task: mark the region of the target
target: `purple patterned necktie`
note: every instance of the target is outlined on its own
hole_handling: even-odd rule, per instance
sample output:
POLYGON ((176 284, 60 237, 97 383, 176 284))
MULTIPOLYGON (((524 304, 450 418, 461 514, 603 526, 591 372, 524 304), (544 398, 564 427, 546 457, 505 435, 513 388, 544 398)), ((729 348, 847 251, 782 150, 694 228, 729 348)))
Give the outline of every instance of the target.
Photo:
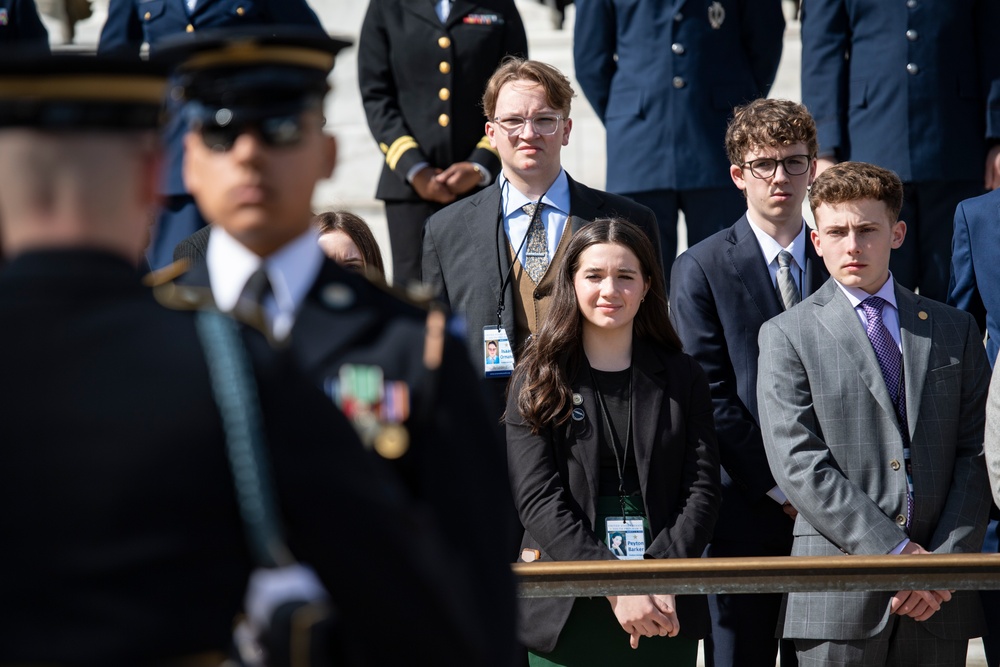
POLYGON ((905 387, 903 383, 903 372, 901 351, 882 320, 883 307, 887 301, 879 297, 873 296, 868 298, 860 304, 864 310, 867 321, 866 329, 868 337, 874 349, 882 374, 895 409, 904 445, 905 470, 908 484, 906 528, 908 531, 912 522, 914 504, 910 455, 910 447, 905 400, 905 387))

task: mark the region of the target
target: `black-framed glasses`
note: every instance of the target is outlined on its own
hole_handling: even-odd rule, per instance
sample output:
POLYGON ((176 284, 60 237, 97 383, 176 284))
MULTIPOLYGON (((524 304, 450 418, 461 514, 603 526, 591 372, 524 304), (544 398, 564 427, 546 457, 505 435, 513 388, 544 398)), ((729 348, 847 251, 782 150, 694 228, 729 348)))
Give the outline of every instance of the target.
POLYGON ((494 121, 508 136, 513 137, 518 136, 522 133, 526 123, 530 123, 535 133, 540 135, 547 136, 555 134, 559 126, 559 122, 565 118, 561 115, 555 114, 542 114, 531 118, 527 118, 516 116, 512 116, 501 118, 495 116, 494 121))
POLYGON ((759 179, 771 178, 776 172, 778 165, 782 166, 787 175, 794 176, 805 174, 809 169, 813 158, 809 155, 793 155, 782 159, 762 158, 743 163, 742 168, 749 168, 753 176, 759 179))
POLYGON ((223 125, 212 122, 200 123, 196 127, 206 147, 216 152, 226 152, 231 149, 240 135, 253 130, 266 146, 280 148, 297 146, 303 138, 304 118, 303 113, 271 117, 258 120, 239 123, 229 122, 223 125))

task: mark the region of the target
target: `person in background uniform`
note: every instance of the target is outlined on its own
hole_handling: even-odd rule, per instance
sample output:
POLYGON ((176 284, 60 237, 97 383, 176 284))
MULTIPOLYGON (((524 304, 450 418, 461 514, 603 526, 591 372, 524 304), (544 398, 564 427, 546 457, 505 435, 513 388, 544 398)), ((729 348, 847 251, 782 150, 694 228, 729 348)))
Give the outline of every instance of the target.
POLYGON ((607 190, 625 195, 653 210, 658 222, 666 276, 677 253, 678 210, 684 211, 689 247, 729 225, 742 214, 746 204, 728 177, 729 164, 722 144, 733 107, 768 95, 781 57, 784 20, 780 0, 685 0, 622 2, 618 0, 577 0, 573 58, 578 82, 607 130, 607 190))
MULTIPOLYGON (((948 303, 973 315, 981 331, 986 331, 986 350, 990 365, 994 368, 1000 346, 1000 269, 1000 190, 994 190, 986 194, 960 202, 955 212, 948 303)), ((1000 591, 980 591, 989 628, 1000 628, 1000 591)), ((1000 548, 1000 511, 995 504, 991 511, 991 518, 983 548, 983 553, 997 553, 1000 548)), ((989 667, 1000 667, 1000 629, 982 638, 989 667)))
POLYGON ((904 207, 900 216, 908 223, 908 242, 891 256, 893 279, 926 297, 944 302, 947 297, 953 214, 960 201, 982 194, 985 182, 1000 184, 1000 121, 1000 58, 995 57, 996 35, 1000 33, 1000 3, 990 0, 806 0, 802 6, 802 100, 817 121, 820 149, 819 172, 840 160, 864 161, 892 170, 904 181, 904 207), (987 140, 996 145, 987 152, 987 140))
MULTIPOLYGON (((761 326, 758 395, 764 444, 775 480, 797 511, 792 556, 976 553, 981 548, 988 518, 990 491, 983 455, 985 411, 990 369, 974 317, 897 285, 889 269, 889 254, 905 241, 906 223, 898 219, 904 186, 893 172, 866 163, 846 162, 829 168, 815 180, 809 195, 817 227, 810 235, 832 278, 805 301, 761 326)), ((969 639, 987 630, 977 591, 905 590, 788 593, 785 600, 782 637, 794 640, 800 665, 850 665, 858 667, 904 665, 965 666, 969 639)))
POLYGON ((387 288, 341 267, 321 253, 310 204, 316 182, 330 175, 336 159, 336 140, 324 132, 323 103, 333 62, 302 29, 271 27, 217 32, 178 45, 192 50, 175 75, 181 87, 188 129, 185 135, 185 183, 211 224, 205 240, 204 258, 172 284, 194 300, 207 299, 224 311, 252 310, 266 336, 290 354, 299 370, 347 414, 367 445, 375 449, 408 491, 412 504, 446 535, 441 541, 455 564, 452 588, 470 595, 465 618, 474 632, 474 654, 450 653, 456 661, 507 667, 513 654, 515 605, 513 579, 503 546, 509 531, 504 499, 509 497, 501 450, 460 342, 445 333, 444 315, 396 298, 387 288))
MULTIPOLYGON (((146 238, 145 210, 156 202, 161 154, 157 131, 167 79, 144 61, 123 62, 77 54, 29 58, 22 54, 0 64, 0 211, 3 248, 9 262, 0 277, 0 348, 4 370, 0 391, 3 446, 0 455, 0 528, 7 542, 0 552, 0 663, 83 665, 221 665, 230 649, 232 629, 253 563, 227 456, 225 434, 192 313, 166 310, 143 283, 136 265, 146 238)), ((292 553, 316 570, 338 614, 338 664, 403 664, 415 654, 435 655, 465 644, 465 603, 449 589, 455 575, 433 529, 407 505, 403 492, 382 474, 347 422, 316 389, 288 372, 288 364, 276 360, 255 370, 272 477, 292 553), (344 550, 339 525, 349 518, 355 532, 360 521, 368 522, 363 550, 344 550)))
POLYGON ((36 46, 43 51, 49 51, 49 40, 47 31, 41 20, 34 0, 0 0, 0 49, 16 48, 22 50, 29 45, 36 46))
POLYGON ((513 0, 371 0, 361 30, 358 58, 359 84, 369 127, 385 158, 375 197, 384 201, 391 245, 393 283, 404 287, 420 278, 421 239, 425 221, 434 212, 492 182, 500 167, 496 152, 482 132, 480 99, 488 79, 506 55, 527 57, 527 36, 513 0))
MULTIPOLYGON (((252 25, 291 24, 314 27, 317 33, 323 32, 319 19, 305 0, 110 0, 107 19, 99 39, 98 54, 116 53, 139 54, 143 43, 148 44, 151 55, 156 56, 159 42, 170 36, 226 27, 238 28, 252 25)), ((207 223, 184 186, 182 175, 184 122, 176 112, 176 101, 167 99, 173 115, 165 130, 166 160, 161 191, 164 199, 158 212, 151 242, 147 255, 151 268, 158 269, 172 263, 175 246, 207 223)))
MULTIPOLYGON (((757 335, 762 324, 819 288, 829 275, 810 244, 801 209, 816 170, 816 127, 804 106, 786 100, 758 99, 736 110, 725 137, 732 180, 745 195, 746 212, 733 226, 687 249, 674 263, 670 295, 671 317, 687 352, 702 364, 711 385, 722 466, 722 507, 713 540, 705 554, 711 557, 787 556, 791 550, 794 510, 770 473, 759 425, 757 397, 757 335)), ((707 664, 719 667, 773 667, 779 649, 783 667, 796 664, 793 646, 775 639, 781 604, 780 594, 741 595, 718 594, 709 596, 713 630, 705 648, 707 664)))
MULTIPOLYGON (((597 218, 616 216, 637 224, 651 239, 658 240, 653 212, 625 198, 594 190, 573 180, 561 166, 560 151, 569 141, 572 124, 570 109, 573 91, 567 78, 550 64, 514 59, 505 62, 491 77, 483 97, 487 138, 500 155, 502 171, 498 180, 483 191, 442 210, 428 220, 424 239, 422 280, 465 322, 468 351, 479 374, 485 373, 482 350, 485 339, 484 327, 501 327, 508 351, 516 354, 525 340, 539 329, 549 306, 556 271, 548 268, 557 266, 572 235, 597 218)), ((499 418, 504 411, 507 376, 501 375, 487 379, 492 414, 499 418)))

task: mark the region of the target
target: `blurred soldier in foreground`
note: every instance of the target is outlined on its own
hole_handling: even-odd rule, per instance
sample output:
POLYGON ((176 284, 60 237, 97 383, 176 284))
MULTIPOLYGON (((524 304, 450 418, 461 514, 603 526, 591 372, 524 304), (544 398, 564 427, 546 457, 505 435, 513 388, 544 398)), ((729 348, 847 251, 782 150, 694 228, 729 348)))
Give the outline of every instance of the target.
POLYGON ((317 242, 319 231, 312 224, 311 199, 316 182, 330 175, 336 159, 336 140, 324 132, 323 103, 333 59, 325 50, 326 38, 314 38, 300 28, 201 33, 177 47, 191 51, 177 73, 189 126, 185 139, 184 181, 211 225, 178 246, 178 254, 203 259, 176 281, 176 288, 192 298, 209 300, 225 311, 240 311, 248 298, 260 314, 258 325, 270 341, 289 352, 299 368, 345 412, 363 438, 385 458, 410 493, 415 507, 426 510, 445 532, 443 545, 456 562, 451 586, 474 596, 464 613, 476 632, 474 656, 458 643, 447 655, 457 663, 506 665, 514 643, 515 590, 504 548, 509 529, 504 511, 509 499, 503 455, 460 341, 445 335, 443 316, 397 299, 383 283, 375 284, 325 258, 317 242))
MULTIPOLYGON (((253 563, 227 458, 223 428, 192 314, 163 309, 142 284, 136 266, 145 243, 147 213, 155 203, 160 159, 156 130, 165 83, 142 63, 124 63, 80 55, 27 60, 8 57, 0 67, 0 212, 3 247, 9 262, 0 276, 0 353, 4 370, 0 393, 3 446, 0 452, 0 533, 5 537, 0 562, 0 664, 121 665, 221 665, 253 563)), ((279 357, 259 369, 257 382, 273 481, 291 552, 316 570, 339 616, 328 650, 342 664, 400 664, 411 656, 464 650, 464 605, 450 587, 455 575, 433 529, 401 503, 402 494, 379 474, 344 418, 310 385, 293 381, 279 357)))

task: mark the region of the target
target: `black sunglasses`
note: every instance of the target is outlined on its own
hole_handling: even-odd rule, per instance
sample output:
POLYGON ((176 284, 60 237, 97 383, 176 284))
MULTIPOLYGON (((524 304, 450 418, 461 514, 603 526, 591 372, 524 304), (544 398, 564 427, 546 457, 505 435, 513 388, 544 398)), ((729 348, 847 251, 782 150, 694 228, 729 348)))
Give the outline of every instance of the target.
POLYGON ((196 127, 206 147, 217 152, 225 152, 231 149, 240 135, 252 131, 259 137, 264 145, 275 148, 293 147, 301 142, 303 135, 304 118, 302 113, 282 116, 275 116, 253 121, 235 122, 219 125, 213 122, 203 123, 196 127))

